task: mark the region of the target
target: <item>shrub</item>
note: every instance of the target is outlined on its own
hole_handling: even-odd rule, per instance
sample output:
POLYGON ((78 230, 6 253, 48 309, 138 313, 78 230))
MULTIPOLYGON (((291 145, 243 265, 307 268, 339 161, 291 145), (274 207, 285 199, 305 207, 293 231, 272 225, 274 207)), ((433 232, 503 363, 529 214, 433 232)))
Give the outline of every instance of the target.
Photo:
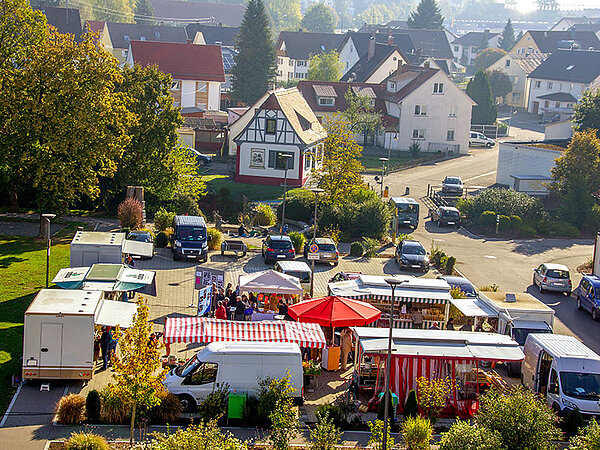
POLYGON ((380 246, 378 241, 374 239, 366 237, 363 238, 363 242, 364 256, 368 258, 369 258, 377 256, 377 250, 380 246))
POLYGON ((211 240, 208 242, 208 246, 209 250, 220 250, 221 246, 221 244, 223 241, 223 233, 220 231, 214 228, 208 228, 207 231, 207 236, 211 236, 211 240))
POLYGON ((255 396, 249 395, 246 400, 243 410, 243 418, 244 426, 249 427, 254 427, 260 425, 259 417, 257 413, 258 409, 259 399, 255 396))
POLYGON ((276 216, 271 207, 268 204, 260 203, 256 207, 255 224, 263 226, 271 226, 275 225, 276 221, 276 216))
MULTIPOLYGON (((389 394, 388 417, 393 422, 396 415, 396 409, 393 404, 393 397, 390 389, 389 394)), ((377 419, 383 421, 385 412, 385 395, 382 395, 378 406, 377 419)))
POLYGON ((534 237, 536 236, 536 232, 535 228, 529 225, 522 225, 519 230, 519 234, 524 237, 534 237))
POLYGON ((496 223, 496 218, 497 214, 495 212, 491 211, 483 211, 479 216, 479 223, 481 227, 490 229, 494 227, 496 223))
POLYGON ((290 449, 290 443, 300 434, 297 410, 293 405, 290 397, 283 397, 277 400, 274 408, 268 416, 272 424, 268 439, 275 450, 286 450, 290 449))
POLYGON ((545 401, 531 391, 524 388, 518 388, 509 394, 504 394, 492 389, 480 397, 480 409, 476 416, 477 425, 496 431, 500 434, 504 447, 508 450, 533 449, 543 449, 554 448, 551 442, 560 438, 561 434, 557 427, 557 418, 555 414, 545 401))
POLYGON ((473 214, 474 202, 473 197, 463 197, 458 199, 456 203, 456 207, 460 212, 462 216, 472 221, 478 217, 473 214))
POLYGON ((185 428, 181 428, 170 434, 157 433, 153 433, 153 438, 149 446, 153 450, 185 450, 190 449, 247 450, 247 445, 234 437, 229 432, 223 433, 217 425, 216 419, 208 422, 202 422, 198 424, 193 424, 185 428))
POLYGON ((350 249, 350 255, 353 256, 357 256, 359 257, 363 255, 364 251, 364 247, 362 243, 358 241, 356 241, 351 244, 350 249))
POLYGON ((391 214, 386 204, 380 198, 374 198, 361 203, 354 203, 347 206, 351 208, 356 208, 355 214, 353 214, 353 221, 350 225, 350 232, 360 236, 378 239, 382 239, 388 232, 391 219, 391 214))
POLYGON ((430 253, 430 257, 429 258, 431 263, 433 263, 436 267, 440 266, 442 262, 442 257, 443 259, 446 255, 443 251, 436 246, 436 247, 432 246, 430 253))
POLYGON ((112 389, 108 388, 104 388, 100 393, 101 399, 102 401, 101 416, 104 422, 111 424, 123 424, 128 422, 129 412, 128 407, 124 400, 112 389))
POLYGON ((550 224, 550 233, 558 236, 575 238, 579 237, 579 230, 573 225, 567 222, 554 222, 550 224))
POLYGON ((305 236, 302 233, 294 231, 289 233, 289 236, 292 241, 295 251, 298 254, 302 252, 304 247, 305 240, 305 236))
POLYGON ((519 232, 520 231, 522 226, 523 226, 523 221, 520 216, 515 215, 511 215, 510 218, 510 226, 511 230, 515 232, 519 232))
POLYGON ((167 228, 172 226, 174 218, 176 214, 175 212, 167 211, 163 206, 154 214, 154 226, 157 231, 163 231, 167 228))
POLYGON ((164 231, 161 231, 156 235, 155 240, 155 246, 158 248, 166 248, 169 242, 169 239, 167 235, 164 231))
POLYGON ((317 412, 322 415, 328 414, 335 426, 342 429, 356 429, 351 426, 350 416, 354 414, 358 411, 357 404, 352 401, 346 401, 344 396, 341 396, 335 404, 325 404, 319 405, 317 412))
MULTIPOLYGON (((308 223, 312 220, 314 213, 315 194, 308 190, 304 189, 300 189, 287 194, 286 203, 286 217, 290 219, 308 223)), ((277 216, 280 220, 282 216, 282 209, 283 203, 278 205, 277 212, 277 216)))
POLYGON ((101 401, 99 392, 95 389, 89 391, 86 397, 86 405, 85 407, 86 411, 87 421, 91 423, 97 423, 100 421, 101 413, 101 401))
POLYGON ((188 194, 182 194, 176 193, 173 199, 173 206, 177 214, 177 215, 181 215, 200 216, 206 218, 199 206, 195 198, 188 194))
POLYGON ((432 438, 433 431, 431 423, 428 419, 418 416, 408 418, 403 422, 401 430, 403 438, 407 445, 407 449, 412 450, 422 450, 429 449, 432 438))
POLYGON ((442 434, 439 449, 442 450, 498 450, 503 448, 501 438, 498 432, 490 430, 484 427, 479 427, 473 426, 466 422, 462 421, 458 421, 452 426, 448 432, 442 434))
POLYGON ((593 417, 592 419, 586 427, 581 429, 579 434, 570 440, 569 450, 595 450, 600 449, 600 426, 593 417))
POLYGON ((416 392, 414 389, 410 390, 406 401, 404 405, 403 411, 403 415, 404 419, 411 417, 415 417, 418 413, 418 406, 416 392))
POLYGON ((419 408, 423 411, 428 419, 433 423, 435 423, 441 411, 445 405, 449 394, 453 387, 453 383, 449 378, 439 379, 430 379, 423 377, 417 379, 417 396, 419 408))
POLYGON ((581 428, 585 425, 583 417, 581 413, 578 409, 571 409, 563 416, 560 425, 560 427, 566 436, 569 437, 575 436, 581 428))
MULTIPOLYGON (((452 298, 457 299, 462 299, 466 298, 466 294, 457 286, 450 288, 450 294, 452 298)), ((453 305, 451 305, 451 309, 453 305)))
POLYGON ((158 396, 160 400, 160 404, 152 408, 150 412, 150 419, 152 423, 163 424, 173 424, 177 422, 182 412, 182 406, 177 396, 165 390, 158 392, 158 396))
POLYGON ((499 285, 495 283, 490 284, 492 285, 485 285, 478 288, 480 291, 489 292, 497 292, 499 287, 499 285))
POLYGON ((75 394, 68 394, 68 395, 61 397, 56 407, 57 422, 61 424, 79 424, 84 420, 86 400, 81 395, 75 394))
POLYGON ((198 406, 198 413, 201 420, 206 421, 213 420, 213 419, 217 420, 221 417, 226 414, 229 392, 229 385, 225 384, 220 387, 209 394, 198 406))
POLYGON ((409 145, 409 150, 412 156, 415 158, 418 156, 421 150, 421 148, 418 142, 412 142, 410 146, 409 145))
POLYGON ((540 199, 509 189, 491 188, 480 191, 477 195, 472 198, 472 202, 459 202, 461 212, 467 216, 471 221, 480 216, 483 211, 493 211, 498 214, 507 215, 517 215, 527 222, 535 223, 543 219, 546 214, 544 210, 540 199))
POLYGON ((69 439, 66 443, 66 450, 109 450, 110 446, 104 437, 91 433, 85 433, 73 433, 69 439))
POLYGON ((290 376, 288 373, 286 376, 280 379, 271 377, 266 377, 259 380, 259 400, 256 412, 260 423, 264 425, 270 426, 271 422, 269 416, 271 412, 275 409, 277 402, 281 399, 289 398, 290 390, 291 386, 290 381, 290 376))
MULTIPOLYGON (((371 447, 376 450, 381 450, 383 447, 383 441, 384 437, 383 432, 383 427, 384 423, 380 420, 377 420, 373 422, 368 422, 369 429, 371 434, 367 445, 371 447)), ((395 443, 393 438, 390 432, 390 426, 388 426, 387 434, 386 439, 386 448, 391 449, 394 447, 395 443)))
POLYGON ((499 232, 508 232, 511 228, 511 224, 510 217, 505 215, 500 215, 499 217, 498 228, 499 232))
POLYGON ((497 131, 499 136, 506 136, 508 132, 508 126, 507 124, 503 122, 499 122, 497 126, 498 126, 497 131))
POLYGON ((330 417, 328 411, 323 414, 317 411, 317 424, 315 428, 310 431, 311 449, 316 450, 334 450, 341 437, 341 432, 330 417))
POLYGON ((456 262, 456 258, 452 256, 450 256, 446 259, 444 267, 444 273, 447 275, 452 275, 454 270, 454 267, 456 262))
POLYGON ((337 244, 335 245, 339 244, 341 236, 341 231, 336 227, 329 227, 319 232, 320 237, 326 237, 331 239, 337 244))
POLYGON ((130 197, 119 204, 117 213, 120 225, 123 228, 137 229, 142 225, 143 219, 143 208, 141 203, 137 199, 130 197))

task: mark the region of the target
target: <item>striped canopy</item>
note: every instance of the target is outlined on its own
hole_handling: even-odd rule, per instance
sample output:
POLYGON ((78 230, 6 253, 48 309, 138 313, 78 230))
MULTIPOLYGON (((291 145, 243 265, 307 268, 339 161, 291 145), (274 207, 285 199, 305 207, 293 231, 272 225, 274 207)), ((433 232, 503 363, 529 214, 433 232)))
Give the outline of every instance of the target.
POLYGON ((322 329, 318 324, 310 323, 301 323, 286 321, 232 321, 208 318, 188 317, 166 318, 164 338, 166 343, 206 343, 222 341, 269 342, 281 342, 296 343, 302 347, 324 348, 326 342, 322 329))

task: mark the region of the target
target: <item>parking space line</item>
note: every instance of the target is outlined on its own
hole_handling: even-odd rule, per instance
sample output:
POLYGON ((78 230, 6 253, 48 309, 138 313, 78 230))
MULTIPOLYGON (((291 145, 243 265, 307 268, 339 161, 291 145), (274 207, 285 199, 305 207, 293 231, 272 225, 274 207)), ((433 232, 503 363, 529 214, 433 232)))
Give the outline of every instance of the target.
POLYGON ((20 383, 18 387, 2 419, 2 421, 0 421, 0 428, 4 427, 5 423, 8 418, 13 407, 20 393, 23 383, 20 383))

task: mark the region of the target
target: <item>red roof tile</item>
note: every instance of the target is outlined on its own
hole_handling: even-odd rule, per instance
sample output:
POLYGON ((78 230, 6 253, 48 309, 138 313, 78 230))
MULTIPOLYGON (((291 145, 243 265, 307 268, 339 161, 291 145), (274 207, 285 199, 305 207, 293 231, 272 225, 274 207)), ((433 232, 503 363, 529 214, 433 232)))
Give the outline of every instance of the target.
POLYGON ((385 90, 384 84, 373 84, 354 82, 335 82, 315 81, 301 80, 298 84, 298 89, 302 94, 313 111, 318 112, 329 112, 344 111, 349 107, 345 97, 346 92, 350 89, 358 89, 359 91, 365 89, 371 89, 375 94, 376 99, 375 106, 375 110, 385 112, 385 107, 384 103, 381 99, 385 90), (332 106, 319 105, 316 92, 323 89, 331 90, 336 93, 335 104, 332 106))
POLYGON ((85 27, 84 32, 88 30, 88 29, 93 32, 102 32, 104 28, 105 22, 106 21, 87 20, 85 24, 85 27))
POLYGON ((225 82, 221 48, 216 45, 202 45, 144 41, 131 41, 132 56, 135 64, 142 66, 157 64, 160 70, 171 75, 175 79, 225 82))

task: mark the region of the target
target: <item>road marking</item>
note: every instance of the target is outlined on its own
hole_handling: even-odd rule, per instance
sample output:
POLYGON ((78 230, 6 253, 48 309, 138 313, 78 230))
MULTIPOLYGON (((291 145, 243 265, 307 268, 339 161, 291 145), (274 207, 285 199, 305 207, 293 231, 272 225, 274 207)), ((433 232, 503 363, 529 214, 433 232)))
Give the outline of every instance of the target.
POLYGON ((493 171, 492 171, 482 174, 472 177, 468 178, 462 181, 465 182, 472 181, 472 180, 483 177, 495 174, 497 171, 495 170, 493 171))
POLYGON ((1 422, 0 423, 0 428, 4 427, 5 423, 8 418, 21 390, 23 383, 20 383, 4 415, 1 422))
POLYGON ((493 259, 497 259, 497 258, 496 256, 488 255, 483 256, 486 258, 493 259))

